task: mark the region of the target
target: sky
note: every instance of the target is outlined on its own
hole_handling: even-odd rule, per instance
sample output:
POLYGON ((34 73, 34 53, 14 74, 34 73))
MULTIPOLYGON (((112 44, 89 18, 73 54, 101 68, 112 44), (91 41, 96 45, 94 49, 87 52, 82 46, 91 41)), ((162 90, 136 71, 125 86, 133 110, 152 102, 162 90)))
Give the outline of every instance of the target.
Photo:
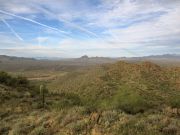
POLYGON ((172 54, 180 54, 180 0, 0 0, 0 55, 6 55, 26 57, 79 57, 83 55, 93 56, 116 57, 135 57, 151 55, 172 54))

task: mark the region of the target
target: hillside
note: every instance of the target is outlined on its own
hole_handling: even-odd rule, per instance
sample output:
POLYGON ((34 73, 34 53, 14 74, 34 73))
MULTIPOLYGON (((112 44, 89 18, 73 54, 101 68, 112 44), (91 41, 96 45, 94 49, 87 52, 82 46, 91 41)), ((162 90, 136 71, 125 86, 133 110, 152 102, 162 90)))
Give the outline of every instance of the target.
POLYGON ((170 67, 161 67, 155 64, 148 62, 144 62, 139 64, 135 64, 123 62, 119 62, 112 64, 106 64, 83 70, 73 71, 68 73, 53 80, 29 81, 22 77, 11 76, 3 72, 0 75, 0 104, 0 117, 1 121, 0 126, 0 134, 21 135, 31 134, 32 135, 42 134, 47 135, 66 135, 70 134, 75 135, 79 134, 86 135, 127 135, 131 134, 138 135, 178 135, 180 131, 180 68, 170 67), (39 84, 46 84, 49 92, 45 93, 45 108, 42 107, 42 99, 39 90, 39 84))
POLYGON ((180 87, 180 68, 163 68, 159 66, 149 62, 144 62, 140 64, 132 64, 123 62, 119 62, 114 64, 101 66, 92 69, 87 71, 78 72, 70 73, 63 77, 47 84, 50 89, 55 89, 60 92, 72 92, 78 94, 88 100, 88 102, 96 100, 97 102, 100 101, 100 105, 104 99, 114 100, 110 98, 116 98, 117 94, 122 94, 120 93, 125 92, 124 94, 129 94, 125 91, 131 92, 135 94, 141 95, 143 99, 149 98, 148 101, 153 107, 153 103, 161 105, 166 104, 167 100, 166 98, 176 93, 179 93, 180 87))

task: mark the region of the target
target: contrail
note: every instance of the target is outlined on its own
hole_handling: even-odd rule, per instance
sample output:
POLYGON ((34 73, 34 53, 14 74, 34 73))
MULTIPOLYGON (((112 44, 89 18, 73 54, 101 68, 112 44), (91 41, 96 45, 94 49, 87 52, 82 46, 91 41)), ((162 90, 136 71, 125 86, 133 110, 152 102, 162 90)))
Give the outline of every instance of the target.
POLYGON ((0 14, 1 13, 11 16, 24 20, 34 23, 47 28, 50 29, 57 31, 64 34, 69 34, 67 32, 60 30, 57 28, 52 27, 38 22, 34 20, 24 17, 10 13, 2 10, 0 10, 0 14))
MULTIPOLYGON (((24 17, 14 14, 1 10, 0 9, 0 13, 2 13, 10 16, 17 17, 17 18, 25 20, 39 25, 45 27, 59 32, 64 34, 68 34, 67 32, 60 30, 57 28, 52 27, 38 22, 34 20, 24 17)), ((80 30, 81 31, 85 32, 91 35, 92 36, 98 37, 98 35, 86 29, 72 23, 61 18, 61 19, 58 18, 58 19, 66 24, 68 24, 70 26, 80 30)), ((54 17, 57 17, 57 16, 46 10, 41 8, 37 8, 40 9, 42 11, 46 12, 45 13, 50 15, 54 17)))
POLYGON ((19 40, 23 41, 23 40, 15 31, 7 22, 6 20, 2 19, 3 22, 11 31, 19 40))
MULTIPOLYGON (((64 19, 60 18, 57 19, 62 22, 63 22, 68 25, 77 29, 79 29, 79 30, 88 34, 95 37, 99 37, 98 36, 97 34, 90 31, 84 28, 79 26, 64 19)), ((38 9, 49 15, 55 17, 53 18, 57 18, 58 17, 49 11, 43 8, 37 7, 36 8, 38 9)))

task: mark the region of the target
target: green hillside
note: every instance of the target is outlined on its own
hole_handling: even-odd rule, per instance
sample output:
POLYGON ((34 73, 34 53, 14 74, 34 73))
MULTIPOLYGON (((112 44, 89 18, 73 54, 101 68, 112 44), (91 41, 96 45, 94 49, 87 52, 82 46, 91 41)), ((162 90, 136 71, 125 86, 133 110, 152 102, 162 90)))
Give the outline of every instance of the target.
POLYGON ((140 64, 131 64, 123 62, 119 62, 115 64, 106 65, 89 70, 80 72, 70 73, 65 76, 50 83, 48 85, 50 89, 56 89, 59 93, 64 92, 71 92, 77 94, 83 98, 83 99, 89 103, 91 101, 96 104, 98 104, 101 108, 104 105, 111 107, 115 106, 117 107, 115 102, 123 102, 121 101, 115 101, 119 99, 125 97, 121 100, 129 100, 128 98, 135 100, 140 99, 136 102, 143 102, 144 106, 148 107, 149 106, 150 108, 169 104, 171 103, 167 99, 179 93, 179 88, 180 72, 179 68, 163 68, 154 64, 148 62, 144 62, 140 64))
POLYGON ((1 98, 0 117, 1 121, 0 128, 0 134, 20 135, 24 135, 28 134, 33 135, 81 135, 135 135, 179 135, 180 133, 180 68, 177 67, 167 68, 159 66, 149 62, 144 62, 139 64, 135 64, 123 62, 118 62, 114 64, 107 64, 67 73, 64 75, 52 80, 38 81, 29 81, 22 77, 11 76, 4 72, 0 72, 0 94, 1 98), (39 84, 43 84, 42 83, 47 85, 48 90, 45 94, 45 106, 43 109, 41 96, 39 92, 39 84))

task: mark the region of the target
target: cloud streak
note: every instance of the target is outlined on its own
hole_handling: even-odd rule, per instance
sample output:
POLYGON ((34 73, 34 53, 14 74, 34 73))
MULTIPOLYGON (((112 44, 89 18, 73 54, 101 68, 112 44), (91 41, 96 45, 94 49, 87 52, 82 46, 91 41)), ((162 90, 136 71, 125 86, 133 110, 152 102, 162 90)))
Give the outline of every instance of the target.
POLYGON ((97 34, 86 29, 80 26, 70 22, 66 20, 61 17, 58 17, 56 14, 49 11, 48 10, 41 7, 36 7, 36 8, 49 16, 51 16, 51 17, 56 19, 59 20, 59 21, 64 23, 71 27, 79 30, 86 33, 91 36, 95 37, 99 37, 98 36, 97 34))
POLYGON ((54 30, 60 33, 67 34, 69 34, 67 32, 60 30, 57 28, 52 27, 44 24, 31 19, 17 15, 11 13, 1 10, 0 9, 0 13, 1 13, 11 16, 24 20, 28 21, 33 23, 44 27, 50 29, 54 30))
POLYGON ((23 38, 17 33, 16 32, 7 22, 6 20, 2 19, 1 19, 3 22, 11 31, 20 41, 23 41, 23 38))

